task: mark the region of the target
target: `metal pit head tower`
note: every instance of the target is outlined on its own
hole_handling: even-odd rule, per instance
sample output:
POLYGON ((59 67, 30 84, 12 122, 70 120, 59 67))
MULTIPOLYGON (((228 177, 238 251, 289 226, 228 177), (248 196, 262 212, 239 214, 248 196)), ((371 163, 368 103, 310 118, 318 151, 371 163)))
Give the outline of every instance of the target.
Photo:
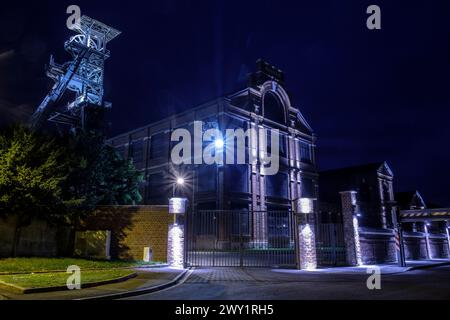
POLYGON ((35 130, 41 128, 47 120, 56 123, 57 126, 64 125, 68 126, 73 130, 89 128, 95 118, 107 109, 111 108, 112 104, 103 100, 104 90, 103 86, 104 78, 104 61, 110 57, 110 53, 105 46, 120 34, 119 31, 87 16, 83 15, 72 29, 76 34, 66 41, 64 46, 66 51, 71 54, 72 60, 63 64, 56 64, 52 56, 47 71, 47 76, 54 80, 55 84, 30 119, 30 127, 35 130), (75 98, 70 99, 65 107, 58 104, 67 90, 75 92, 75 98))

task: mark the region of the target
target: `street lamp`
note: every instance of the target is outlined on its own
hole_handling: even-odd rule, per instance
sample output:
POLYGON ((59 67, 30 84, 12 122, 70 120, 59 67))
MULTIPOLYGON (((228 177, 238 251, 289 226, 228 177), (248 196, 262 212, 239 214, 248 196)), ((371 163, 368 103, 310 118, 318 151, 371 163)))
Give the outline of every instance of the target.
POLYGON ((172 196, 175 197, 175 190, 177 186, 183 186, 185 182, 184 178, 180 177, 178 177, 173 185, 173 192, 172 196))

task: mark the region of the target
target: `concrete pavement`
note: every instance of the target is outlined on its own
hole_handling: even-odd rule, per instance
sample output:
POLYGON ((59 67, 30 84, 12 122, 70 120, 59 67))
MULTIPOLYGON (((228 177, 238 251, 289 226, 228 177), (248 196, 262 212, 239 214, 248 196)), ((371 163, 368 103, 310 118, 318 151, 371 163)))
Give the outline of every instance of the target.
POLYGON ((344 267, 322 268, 306 271, 305 272, 332 273, 361 273, 366 274, 368 269, 371 269, 377 266, 380 270, 381 274, 394 274, 411 271, 413 270, 430 268, 450 264, 450 259, 435 259, 433 260, 406 261, 406 267, 402 267, 397 264, 366 265, 351 267, 344 267))
MULTIPOLYGON (((381 290, 368 290, 367 285, 367 280, 369 276, 364 268, 336 268, 339 270, 313 271, 307 271, 282 269, 222 268, 207 268, 195 269, 192 274, 184 283, 163 291, 131 298, 128 300, 297 300, 308 299, 347 300, 386 299, 390 300, 417 299, 450 299, 450 265, 424 269, 395 270, 393 266, 385 266, 381 276, 381 290)), ((431 263, 420 264, 430 267, 431 263)))

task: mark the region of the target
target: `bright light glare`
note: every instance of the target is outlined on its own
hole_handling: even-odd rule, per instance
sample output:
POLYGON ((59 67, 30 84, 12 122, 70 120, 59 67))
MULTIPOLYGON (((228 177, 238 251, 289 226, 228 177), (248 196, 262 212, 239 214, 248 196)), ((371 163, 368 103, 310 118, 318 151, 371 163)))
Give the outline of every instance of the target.
POLYGON ((179 185, 183 185, 185 181, 183 178, 179 177, 178 179, 177 177, 176 183, 179 185))
POLYGON ((216 139, 214 142, 216 148, 218 149, 222 149, 224 146, 224 141, 221 139, 216 139))

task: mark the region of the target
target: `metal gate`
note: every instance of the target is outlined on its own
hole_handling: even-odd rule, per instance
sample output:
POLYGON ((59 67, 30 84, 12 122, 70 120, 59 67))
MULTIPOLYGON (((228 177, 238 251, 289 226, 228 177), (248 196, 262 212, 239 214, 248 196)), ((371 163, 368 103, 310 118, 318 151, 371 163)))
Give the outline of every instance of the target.
POLYGON ((295 251, 292 214, 288 211, 269 211, 221 210, 209 211, 192 212, 187 219, 186 260, 188 266, 264 267, 287 266, 295 266, 295 251))
POLYGON ((319 266, 339 266, 346 265, 346 252, 344 238, 343 225, 338 223, 328 223, 324 224, 320 223, 316 225, 316 240, 317 262, 319 266))

